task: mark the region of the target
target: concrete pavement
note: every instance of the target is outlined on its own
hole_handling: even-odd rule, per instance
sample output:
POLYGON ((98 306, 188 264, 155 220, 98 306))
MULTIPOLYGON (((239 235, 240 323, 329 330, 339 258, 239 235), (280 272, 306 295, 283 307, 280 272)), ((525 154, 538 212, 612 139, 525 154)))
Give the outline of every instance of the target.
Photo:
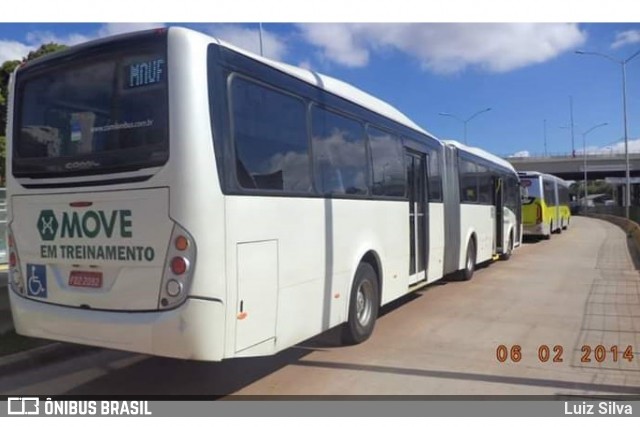
POLYGON ((640 276, 629 255, 626 236, 618 227, 600 220, 579 217, 573 219, 569 230, 546 241, 524 244, 508 262, 497 262, 478 270, 472 281, 434 284, 384 309, 371 339, 359 346, 343 347, 337 344, 337 331, 330 331, 272 357, 233 360, 216 363, 191 362, 158 358, 113 351, 100 351, 0 378, 0 394, 84 394, 269 395, 507 395, 511 394, 578 395, 640 394, 640 276), (496 350, 501 344, 511 351, 517 344, 521 348, 519 361, 498 361, 496 350), (549 360, 544 362, 538 352, 543 344, 550 348, 549 360), (600 344, 604 350, 603 362, 597 362, 595 351, 600 344), (633 361, 622 358, 628 345, 632 347, 633 361), (589 361, 584 360, 585 346, 589 346, 589 361), (614 361, 611 346, 618 346, 614 361))
POLYGON ((570 230, 552 239, 524 245, 510 261, 495 264, 478 272, 471 282, 428 287, 419 297, 381 319, 374 337, 363 345, 335 351, 313 353, 302 360, 241 390, 239 394, 591 394, 640 393, 640 279, 629 254, 626 237, 620 228, 603 221, 575 217, 570 230), (522 347, 522 359, 518 362, 497 360, 496 350, 499 345, 522 347), (634 359, 630 362, 618 352, 615 363, 610 348, 615 345, 622 351, 632 345, 634 359), (593 351, 599 344, 604 346, 606 353, 603 363, 596 362, 593 351), (538 351, 543 344, 551 350, 550 361, 541 362, 538 351), (583 346, 591 348, 590 362, 581 360, 587 351, 583 346), (562 361, 552 362, 562 348, 562 361))

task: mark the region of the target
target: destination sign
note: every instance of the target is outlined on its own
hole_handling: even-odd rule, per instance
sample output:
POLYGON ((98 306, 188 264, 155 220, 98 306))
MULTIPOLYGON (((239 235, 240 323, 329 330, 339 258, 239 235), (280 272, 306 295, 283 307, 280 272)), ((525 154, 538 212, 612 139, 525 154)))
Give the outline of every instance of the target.
POLYGON ((163 79, 165 74, 165 59, 157 59, 155 60, 136 63, 128 65, 126 69, 127 71, 127 82, 128 88, 136 88, 160 83, 163 79))

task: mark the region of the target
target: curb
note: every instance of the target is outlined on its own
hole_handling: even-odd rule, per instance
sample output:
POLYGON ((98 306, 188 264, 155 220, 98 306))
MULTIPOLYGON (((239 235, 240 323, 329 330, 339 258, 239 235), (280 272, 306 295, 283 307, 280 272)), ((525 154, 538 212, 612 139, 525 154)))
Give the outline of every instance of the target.
POLYGON ((38 367, 58 361, 68 359, 75 356, 94 351, 99 351, 101 348, 73 344, 59 343, 53 343, 32 349, 0 357, 0 376, 9 375, 15 373, 20 370, 24 370, 38 367))
POLYGON ((622 217, 606 214, 600 214, 590 213, 585 216, 607 221, 616 225, 626 233, 628 239, 632 240, 635 251, 632 255, 638 266, 640 266, 640 224, 622 217))

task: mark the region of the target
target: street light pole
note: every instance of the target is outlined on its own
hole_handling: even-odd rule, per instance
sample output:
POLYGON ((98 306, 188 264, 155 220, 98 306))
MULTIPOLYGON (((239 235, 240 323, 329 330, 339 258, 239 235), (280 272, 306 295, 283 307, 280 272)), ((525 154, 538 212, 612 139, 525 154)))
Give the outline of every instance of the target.
POLYGON ((586 141, 586 137, 589 133, 597 128, 607 125, 609 123, 604 122, 594 126, 589 129, 582 134, 583 138, 583 146, 584 168, 584 207, 586 211, 588 205, 587 196, 588 198, 587 179, 587 162, 586 141))
POLYGON ((573 110, 573 103, 572 96, 570 96, 570 127, 571 135, 572 153, 572 157, 576 156, 575 155, 574 131, 573 110))
POLYGON ((465 145, 467 145, 467 126, 468 120, 465 120, 464 123, 464 131, 463 140, 465 145))
MULTIPOLYGON (((625 189, 625 217, 630 220, 630 206, 631 202, 630 179, 630 166, 628 144, 627 110, 626 95, 626 61, 622 61, 622 76, 623 82, 622 86, 623 94, 623 114, 624 130, 625 152, 625 178, 626 182, 625 189)), ((637 53, 630 58, 631 59, 640 52, 639 50, 637 53)))
POLYGON ((630 166, 628 144, 627 112, 626 93, 626 64, 631 61, 640 54, 640 50, 639 50, 625 60, 621 60, 605 54, 597 52, 583 51, 575 51, 576 54, 590 55, 599 56, 621 65, 622 71, 623 112, 624 134, 625 150, 625 178, 626 182, 625 189, 625 216, 628 220, 631 201, 630 166))
POLYGON ((469 122, 476 117, 481 114, 489 111, 493 108, 490 107, 485 109, 481 110, 478 111, 465 120, 466 119, 462 119, 457 116, 450 113, 442 112, 438 113, 440 114, 438 115, 451 117, 463 123, 464 140, 463 141, 466 146, 467 142, 467 126, 468 122, 469 122))
POLYGON ((546 119, 544 119, 543 122, 544 141, 544 152, 545 158, 547 155, 547 138, 546 123, 546 119))

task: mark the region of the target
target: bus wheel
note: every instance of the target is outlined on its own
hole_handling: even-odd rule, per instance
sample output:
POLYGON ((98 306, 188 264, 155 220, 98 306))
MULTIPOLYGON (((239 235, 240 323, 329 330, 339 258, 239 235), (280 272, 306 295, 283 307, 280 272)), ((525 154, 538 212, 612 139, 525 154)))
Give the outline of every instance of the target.
POLYGON ((470 238, 467 248, 465 262, 465 266, 463 270, 458 271, 456 275, 456 279, 462 281, 467 281, 471 279, 473 275, 475 270, 476 260, 476 248, 474 240, 470 238))
POLYGON ((549 230, 549 234, 541 236, 545 240, 549 240, 551 237, 553 230, 553 223, 550 223, 549 230))
POLYGON ((369 338, 372 333, 377 318, 380 298, 378 288, 378 278, 372 266, 367 263, 360 263, 356 273, 350 296, 348 320, 343 328, 342 335, 342 341, 346 344, 357 344, 362 342, 369 338))
POLYGON ((556 232, 557 234, 561 234, 563 229, 564 229, 563 223, 562 219, 561 222, 560 226, 557 230, 556 232))
POLYGON ((563 227, 562 228, 563 230, 567 230, 569 225, 569 219, 568 219, 566 224, 563 223, 563 227))
POLYGON ((509 241, 507 249, 507 251, 501 255, 500 259, 505 261, 510 259, 512 254, 513 248, 513 233, 510 233, 509 241))

